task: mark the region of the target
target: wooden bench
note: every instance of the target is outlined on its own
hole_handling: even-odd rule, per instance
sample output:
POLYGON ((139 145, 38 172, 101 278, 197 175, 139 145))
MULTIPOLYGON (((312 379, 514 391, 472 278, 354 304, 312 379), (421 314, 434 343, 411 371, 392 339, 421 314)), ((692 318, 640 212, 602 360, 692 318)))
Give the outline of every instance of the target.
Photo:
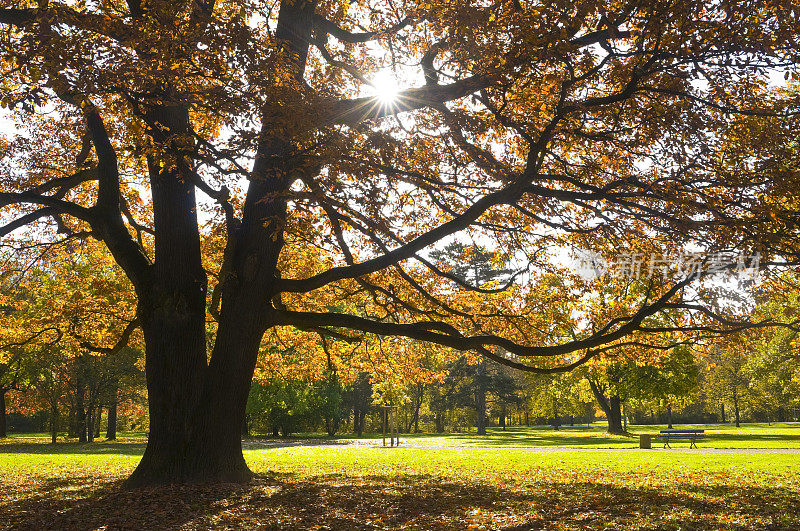
POLYGON ((661 430, 659 436, 664 442, 664 448, 671 448, 669 444, 670 440, 690 440, 690 448, 697 448, 696 439, 700 438, 704 436, 704 430, 661 430))

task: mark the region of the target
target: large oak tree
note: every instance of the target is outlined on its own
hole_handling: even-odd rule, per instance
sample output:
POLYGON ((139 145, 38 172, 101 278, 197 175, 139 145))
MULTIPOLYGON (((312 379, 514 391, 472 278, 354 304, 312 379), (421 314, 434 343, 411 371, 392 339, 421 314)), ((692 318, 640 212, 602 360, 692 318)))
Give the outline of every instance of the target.
POLYGON ((768 75, 798 63, 798 5, 788 1, 524 1, 304 1, 131 0, 11 2, 0 0, 1 103, 13 111, 22 135, 3 140, 0 234, 13 245, 91 236, 103 241, 134 286, 144 338, 151 427, 146 453, 128 484, 205 480, 244 480, 250 475, 241 453, 240 433, 253 369, 264 335, 284 326, 342 341, 356 341, 363 334, 413 339, 476 352, 505 364, 531 371, 566 370, 610 349, 646 344, 645 333, 664 330, 664 317, 685 309, 687 317, 666 328, 714 333, 742 327, 688 291, 692 277, 657 276, 622 305, 593 313, 581 310, 598 285, 558 271, 555 251, 579 245, 606 254, 660 252, 693 244, 707 251, 755 251, 775 219, 769 197, 790 190, 791 171, 770 164, 768 173, 753 171, 745 155, 726 152, 726 129, 737 116, 786 116, 786 106, 769 90, 768 75), (429 258, 428 251, 453 239, 479 241, 519 271, 489 285, 474 285, 429 258), (372 79, 394 75, 399 93, 392 99, 372 79), (216 246, 221 259, 204 261, 204 249, 216 246), (211 350, 207 350, 207 328, 216 332, 211 350))

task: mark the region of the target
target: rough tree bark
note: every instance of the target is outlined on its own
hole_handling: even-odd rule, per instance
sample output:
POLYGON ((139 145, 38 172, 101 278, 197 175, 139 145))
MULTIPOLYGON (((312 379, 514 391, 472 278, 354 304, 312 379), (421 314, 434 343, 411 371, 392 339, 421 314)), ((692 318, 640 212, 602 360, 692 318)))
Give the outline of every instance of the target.
POLYGON ((618 395, 611 395, 608 399, 608 411, 607 411, 609 427, 607 432, 614 434, 622 434, 626 433, 622 425, 621 401, 618 395))

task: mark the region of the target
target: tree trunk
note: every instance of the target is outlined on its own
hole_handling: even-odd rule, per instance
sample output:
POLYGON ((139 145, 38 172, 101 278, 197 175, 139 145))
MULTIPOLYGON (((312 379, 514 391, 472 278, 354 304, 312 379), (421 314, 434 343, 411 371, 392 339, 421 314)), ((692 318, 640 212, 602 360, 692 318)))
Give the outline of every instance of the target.
MULTIPOLYGON (((149 109, 144 115, 154 141, 170 147, 164 161, 148 156, 155 235, 155 262, 137 290, 139 302, 138 314, 146 345, 146 372, 151 425, 149 441, 140 464, 125 484, 129 487, 152 484, 184 482, 243 482, 253 477, 242 455, 241 434, 247 399, 263 332, 277 324, 279 303, 272 301, 276 280, 281 277, 276 264, 283 244, 283 223, 287 216, 286 190, 298 175, 297 168, 288 167, 294 148, 287 139, 269 136, 270 124, 263 123, 240 222, 230 222, 218 287, 221 302, 215 343, 208 365, 206 346, 206 276, 201 257, 194 180, 184 158, 191 158, 191 147, 175 147, 174 136, 193 137, 186 106, 167 103, 149 109)), ((281 2, 275 37, 286 44, 296 63, 295 78, 302 79, 313 23, 314 2, 281 2)))
POLYGON ((552 425, 555 430, 559 430, 561 425, 559 412, 558 407, 558 401, 555 395, 552 399, 554 416, 552 425))
MULTIPOLYGON (((274 282, 274 261, 265 264, 253 239, 261 235, 261 244, 272 247, 274 242, 258 231, 270 228, 260 220, 252 221, 253 203, 265 195, 260 193, 256 199, 249 195, 242 216, 251 222, 229 237, 227 254, 243 242, 245 251, 233 257, 229 272, 221 276, 222 302, 216 339, 210 362, 207 367, 205 318, 206 312, 206 275, 201 263, 193 180, 183 176, 188 170, 179 163, 164 165, 150 158, 148 165, 150 171, 156 232, 155 261, 151 284, 139 297, 139 316, 146 343, 146 368, 150 418, 150 433, 145 453, 139 465, 127 482, 127 486, 177 482, 244 481, 252 477, 241 452, 241 434, 247 398, 260 342, 267 325, 264 312, 269 303, 268 287, 255 281, 266 275, 274 282)), ((188 117, 184 108, 164 105, 153 110, 149 121, 161 124, 174 133, 189 132, 188 117)), ((251 181, 251 188, 271 179, 251 181)))
POLYGON ((506 429, 506 407, 505 403, 501 403, 501 408, 499 416, 499 424, 504 432, 506 429))
POLYGON ((667 411, 668 429, 673 429, 673 420, 672 413, 671 404, 667 403, 667 411))
POLYGON ((338 417, 330 417, 326 418, 325 417, 326 432, 328 436, 333 437, 339 429, 340 423, 338 417))
POLYGON ((358 434, 359 436, 363 435, 363 434, 365 430, 365 421, 367 413, 367 411, 363 408, 359 411, 358 434))
POLYGON ((83 381, 82 368, 82 364, 80 364, 78 369, 79 373, 77 377, 75 409, 76 424, 78 440, 80 442, 87 442, 87 426, 86 411, 84 405, 84 401, 85 385, 83 381))
POLYGON ((356 403, 353 410, 353 433, 360 436, 362 434, 360 412, 360 406, 356 403))
POLYGON ((738 398, 738 394, 736 393, 736 389, 734 389, 733 396, 734 407, 735 421, 735 425, 736 427, 740 427, 740 415, 738 398))
POLYGON ((476 374, 477 383, 476 404, 476 410, 477 418, 476 422, 478 435, 486 435, 486 395, 487 391, 486 360, 484 359, 479 365, 476 374))
POLYGON ((205 366, 205 348, 204 327, 196 302, 176 292, 171 299, 162 302, 171 306, 154 309, 143 321, 142 327, 146 343, 146 371, 150 417, 150 425, 147 448, 139 465, 127 482, 132 486, 150 483, 165 483, 186 478, 190 474, 186 467, 187 447, 192 443, 190 435, 190 420, 197 406, 201 386, 199 381, 205 366), (168 315, 174 311, 174 318, 168 315))
POLYGON ((356 435, 362 436, 364 431, 365 418, 367 413, 365 405, 362 400, 362 390, 359 389, 354 407, 353 426, 353 430, 356 435))
POLYGON ((434 417, 434 420, 436 433, 442 433, 445 431, 444 426, 444 414, 441 412, 437 412, 434 417))
POLYGON ((590 388, 598 403, 606 415, 608 424, 608 434, 625 434, 621 422, 620 399, 616 394, 606 398, 599 386, 593 380, 589 379, 590 388))
MULTIPOLYGON (((262 332, 246 326, 235 326, 257 318, 258 311, 238 312, 239 324, 229 318, 223 303, 223 312, 220 317, 217 339, 209 368, 205 370, 205 349, 204 324, 199 312, 186 321, 190 326, 173 336, 182 335, 186 341, 172 348, 182 353, 180 362, 170 366, 160 359, 156 371, 164 379, 171 381, 182 378, 195 381, 204 374, 206 382, 177 386, 184 389, 183 393, 158 383, 152 374, 148 374, 148 392, 152 386, 158 390, 150 395, 151 426, 147 449, 139 466, 127 482, 128 486, 174 482, 195 482, 216 481, 239 482, 248 480, 252 475, 244 460, 241 444, 241 435, 245 417, 245 408, 262 332)), ((155 333, 148 325, 145 337, 155 333)))
POLYGON ((108 405, 108 414, 106 436, 106 440, 116 440, 117 434, 117 415, 118 399, 117 397, 118 391, 116 383, 114 383, 111 394, 111 399, 108 405))
POLYGON ((721 422, 724 423, 726 422, 725 406, 724 403, 721 403, 721 422))
POLYGON ((101 425, 102 417, 102 412, 103 408, 102 405, 98 405, 96 409, 96 420, 94 426, 95 426, 94 437, 95 439, 100 438, 101 425))
POLYGON ((90 387, 88 395, 89 397, 89 403, 86 410, 87 442, 93 442, 95 438, 99 437, 99 428, 100 416, 98 413, 98 407, 95 406, 98 398, 98 390, 90 387))
MULTIPOLYGON (((414 433, 419 433, 419 411, 422 406, 422 403, 425 399, 425 386, 421 384, 418 384, 417 389, 417 401, 414 405, 414 433)), ((412 430, 409 428, 409 434, 412 430)))
POLYGON ((411 418, 409 422, 407 432, 411 433, 413 428, 413 432, 419 432, 419 412, 424 399, 424 386, 418 383, 415 387, 413 402, 413 409, 411 418))
POLYGON ((84 415, 86 425, 85 436, 86 442, 93 442, 95 435, 95 415, 94 406, 90 404, 84 415))
POLYGON ((623 431, 627 432, 628 422, 627 405, 623 401, 622 406, 622 411, 623 427, 623 431))
POLYGON ((58 428, 59 420, 59 413, 57 403, 55 400, 51 404, 50 424, 51 442, 54 445, 57 441, 58 428))
MULTIPOLYGON (((196 210, 195 187, 182 160, 161 161, 150 155, 147 162, 152 191, 153 220, 155 231, 155 262, 145 284, 138 291, 138 313, 145 342, 145 361, 150 423, 148 443, 141 461, 126 484, 131 487, 140 485, 190 481, 204 475, 189 454, 199 446, 198 440, 209 436, 196 430, 207 363, 205 328, 207 276, 202 266, 196 210)), ((187 111, 179 105, 164 104, 147 110, 146 121, 152 125, 150 133, 157 142, 168 142, 168 134, 189 134, 191 130, 187 111)), ((237 434, 242 424, 236 423, 237 434)))
POLYGON ((620 397, 613 395, 609 397, 608 404, 609 402, 608 421, 609 427, 608 432, 612 434, 622 434, 626 433, 622 425, 621 402, 620 397))
POLYGON ((6 407, 6 397, 7 389, 0 389, 0 438, 4 438, 7 437, 6 407))
POLYGON ((196 444, 192 457, 194 461, 193 466, 203 469, 202 475, 209 475, 214 479, 229 481, 243 481, 249 479, 252 475, 244 460, 241 443, 241 428, 245 419, 246 405, 261 341, 263 337, 266 305, 258 296, 263 290, 243 287, 232 296, 226 294, 227 300, 223 302, 216 341, 207 373, 206 383, 199 411, 200 418, 197 425, 196 444))

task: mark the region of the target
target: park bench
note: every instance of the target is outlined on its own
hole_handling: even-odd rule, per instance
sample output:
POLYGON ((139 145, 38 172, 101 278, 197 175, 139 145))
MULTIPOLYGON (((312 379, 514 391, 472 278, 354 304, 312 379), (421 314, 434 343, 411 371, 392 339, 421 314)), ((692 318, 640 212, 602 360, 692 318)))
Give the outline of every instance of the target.
POLYGON ((704 430, 661 430, 659 436, 664 442, 664 448, 671 448, 669 444, 670 440, 690 440, 690 448, 697 448, 696 439, 700 438, 704 436, 704 430))

